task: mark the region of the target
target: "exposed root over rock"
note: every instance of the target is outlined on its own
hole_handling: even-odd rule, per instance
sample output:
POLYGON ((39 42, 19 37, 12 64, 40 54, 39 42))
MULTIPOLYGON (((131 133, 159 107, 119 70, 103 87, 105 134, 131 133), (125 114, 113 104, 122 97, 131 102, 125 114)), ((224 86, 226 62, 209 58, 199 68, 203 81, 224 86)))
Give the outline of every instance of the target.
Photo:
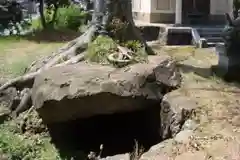
POLYGON ((131 2, 127 0, 119 0, 115 1, 111 0, 101 1, 101 3, 106 3, 105 8, 101 8, 99 12, 98 6, 95 6, 95 12, 93 16, 93 21, 84 34, 71 41, 57 51, 51 55, 40 60, 34 62, 25 70, 25 74, 21 76, 15 78, 8 81, 0 87, 0 93, 2 93, 6 90, 11 87, 16 89, 18 93, 17 98, 20 99, 16 106, 18 107, 11 108, 11 116, 14 118, 18 116, 21 113, 29 109, 32 105, 31 94, 31 90, 33 86, 34 82, 36 76, 52 67, 57 67, 67 65, 75 64, 85 60, 89 60, 87 54, 89 54, 89 46, 96 40, 100 37, 106 37, 112 40, 116 44, 114 50, 105 49, 106 54, 102 56, 111 64, 117 65, 118 67, 122 67, 134 62, 135 58, 133 57, 137 57, 141 48, 146 54, 153 54, 153 52, 141 35, 135 26, 132 15, 131 7, 131 2), (101 12, 105 14, 98 14, 101 12), (128 42, 132 42, 131 44, 128 42))

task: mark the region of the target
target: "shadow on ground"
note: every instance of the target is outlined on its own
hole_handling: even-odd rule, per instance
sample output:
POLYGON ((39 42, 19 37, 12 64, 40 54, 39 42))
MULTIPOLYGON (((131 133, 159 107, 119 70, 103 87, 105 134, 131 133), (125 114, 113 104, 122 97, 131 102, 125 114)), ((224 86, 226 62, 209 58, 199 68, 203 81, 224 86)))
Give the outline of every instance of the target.
POLYGON ((69 156, 69 154, 77 159, 80 159, 81 153, 76 151, 83 151, 84 153, 88 153, 91 151, 98 153, 100 149, 99 148, 102 143, 104 147, 102 154, 103 157, 109 156, 117 154, 128 153, 133 152, 136 143, 145 150, 148 150, 151 146, 160 142, 161 140, 159 132, 160 126, 160 107, 129 113, 100 116, 91 118, 84 120, 79 120, 51 125, 48 125, 49 130, 52 140, 55 145, 60 151, 61 156, 65 158, 69 156))
MULTIPOLYGON (((229 86, 240 88, 240 83, 236 81, 228 81, 222 77, 217 76, 214 72, 213 70, 215 66, 211 66, 210 68, 205 68, 195 67, 190 65, 182 64, 178 64, 178 66, 183 73, 193 73, 201 77, 208 79, 215 77, 219 78, 220 82, 223 83, 227 84, 229 86)), ((239 94, 240 92, 239 90, 233 89, 224 90, 221 88, 199 88, 199 87, 196 89, 201 90, 216 91, 226 92, 228 93, 239 94)))
POLYGON ((39 43, 43 42, 44 43, 49 43, 54 42, 58 43, 63 42, 68 42, 76 38, 82 34, 82 33, 70 30, 61 30, 48 29, 44 30, 37 30, 33 32, 29 33, 25 35, 7 36, 2 37, 3 39, 10 38, 18 39, 22 39, 39 43))
POLYGON ((195 67, 191 65, 183 64, 179 64, 177 65, 183 73, 193 73, 204 78, 209 78, 213 76, 214 75, 211 67, 209 68, 205 68, 195 67))
POLYGON ((40 30, 34 31, 34 32, 27 35, 23 36, 23 38, 29 40, 29 41, 42 42, 67 42, 72 40, 76 38, 82 34, 80 33, 75 31, 67 30, 57 30, 50 29, 46 30, 40 30))

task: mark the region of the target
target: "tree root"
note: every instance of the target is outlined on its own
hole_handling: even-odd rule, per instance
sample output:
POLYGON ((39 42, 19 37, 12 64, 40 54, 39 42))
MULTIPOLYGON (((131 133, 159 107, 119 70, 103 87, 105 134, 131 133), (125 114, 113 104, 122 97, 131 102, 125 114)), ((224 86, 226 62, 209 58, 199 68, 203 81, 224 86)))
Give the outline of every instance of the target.
POLYGON ((84 60, 85 52, 86 54, 85 50, 87 49, 88 45, 92 40, 93 34, 94 36, 96 30, 94 26, 92 26, 82 35, 68 43, 50 56, 40 61, 36 61, 34 62, 25 70, 25 74, 21 76, 15 78, 8 81, 0 87, 0 93, 5 92, 3 91, 7 89, 10 87, 14 87, 17 91, 22 93, 21 100, 19 104, 16 109, 13 109, 11 116, 13 118, 17 117, 18 115, 31 107, 31 89, 33 85, 35 77, 42 72, 52 67, 68 65, 77 63, 84 60))
POLYGON ((84 60, 85 56, 85 52, 82 53, 77 55, 62 63, 55 65, 55 67, 63 66, 66 65, 75 64, 84 60))
MULTIPOLYGON (((39 61, 33 62, 25 71, 24 75, 13 79, 0 86, 0 93, 10 87, 15 87, 19 91, 23 92, 23 95, 21 96, 21 100, 19 104, 16 109, 12 113, 12 117, 14 118, 24 111, 31 107, 31 89, 33 85, 35 77, 46 70, 52 67, 56 67, 73 64, 79 63, 79 62, 84 60, 86 52, 88 45, 93 39, 97 32, 97 25, 91 25, 86 32, 77 38, 71 41, 65 45, 56 52, 55 52, 50 56, 39 61)), ((118 45, 118 52, 109 55, 107 58, 110 62, 119 66, 124 66, 130 63, 134 60, 134 54, 132 51, 125 47, 118 45)), ((126 20, 129 24, 133 34, 134 38, 139 41, 143 46, 148 54, 153 54, 152 50, 148 46, 146 42, 140 34, 135 25, 133 21, 132 14, 126 13, 126 20)), ((127 6, 121 4, 122 10, 131 11, 131 5, 127 4, 127 6)))
POLYGON ((0 92, 1 92, 8 88, 13 86, 19 89, 18 90, 20 90, 20 88, 23 88, 21 87, 17 87, 19 86, 23 86, 20 84, 26 84, 26 83, 30 85, 32 85, 29 87, 28 85, 27 87, 31 88, 33 83, 35 76, 39 74, 41 70, 37 70, 39 71, 27 74, 24 75, 11 80, 10 80, 4 84, 0 87, 0 92))
MULTIPOLYGON (((87 32, 84 33, 84 34, 70 42, 66 45, 58 50, 58 52, 54 53, 53 54, 52 58, 49 59, 48 62, 41 67, 36 71, 35 72, 31 72, 31 68, 27 69, 30 71, 24 75, 11 80, 1 86, 0 87, 0 92, 1 92, 9 87, 15 87, 18 89, 25 88, 25 87, 32 88, 33 82, 35 77, 40 73, 45 70, 57 65, 61 65, 61 63, 63 63, 62 65, 70 64, 72 63, 76 63, 79 61, 83 60, 83 55, 80 56, 81 53, 77 53, 78 48, 82 48, 82 51, 86 49, 89 42, 91 42, 93 33, 95 31, 95 27, 90 27, 87 32), (28 85, 24 87, 21 87, 22 85, 20 84, 25 84, 27 83, 28 85)), ((34 64, 32 64, 33 68, 34 64)), ((35 64, 37 63, 36 61, 35 64)))
POLYGON ((27 110, 31 107, 32 103, 31 102, 31 89, 27 88, 26 88, 22 91, 21 95, 22 94, 21 98, 22 97, 20 102, 16 109, 12 112, 12 116, 10 117, 15 118, 19 115, 19 114, 27 110))

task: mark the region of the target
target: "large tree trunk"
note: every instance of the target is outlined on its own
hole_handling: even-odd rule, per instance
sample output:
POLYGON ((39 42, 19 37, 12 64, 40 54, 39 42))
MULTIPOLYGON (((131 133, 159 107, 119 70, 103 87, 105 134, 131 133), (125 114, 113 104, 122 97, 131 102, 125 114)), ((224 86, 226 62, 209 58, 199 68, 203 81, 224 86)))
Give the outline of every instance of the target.
POLYGON ((94 12, 93 19, 94 25, 96 25, 97 31, 97 35, 101 34, 105 35, 106 34, 117 40, 121 40, 125 41, 130 40, 135 40, 140 41, 148 54, 153 54, 152 50, 148 47, 146 42, 141 35, 138 29, 137 29, 133 20, 132 11, 132 1, 130 0, 95 0, 94 12), (111 23, 116 20, 117 20, 127 25, 128 30, 123 35, 119 35, 124 39, 118 39, 121 38, 116 36, 118 35, 111 35, 109 30, 107 28, 111 23))
POLYGON ((44 14, 44 0, 40 0, 39 10, 40 14, 41 23, 44 29, 45 27, 46 29, 46 22, 44 14))
MULTIPOLYGON (((25 74, 23 76, 10 80, 6 83, 0 87, 0 92, 2 92, 10 87, 14 87, 20 92, 24 92, 22 100, 18 106, 13 112, 15 117, 21 112, 31 107, 29 101, 31 101, 28 94, 31 94, 31 89, 35 78, 38 74, 51 67, 56 66, 67 65, 77 63, 84 60, 84 54, 87 52, 85 51, 88 47, 88 44, 99 36, 106 36, 111 37, 114 41, 119 42, 124 42, 130 40, 135 40, 139 42, 145 50, 147 54, 153 54, 153 52, 141 35, 139 31, 135 26, 132 15, 132 9, 131 0, 95 0, 93 17, 90 25, 86 32, 79 37, 70 42, 61 48, 55 53, 50 56, 32 63, 27 69, 25 74), (118 34, 113 34, 114 28, 108 27, 116 22, 123 23, 126 28, 126 32, 118 34), (27 87, 28 92, 24 93, 27 87)), ((127 56, 128 58, 132 58, 129 54, 129 49, 119 45, 118 48, 119 54, 127 56)))

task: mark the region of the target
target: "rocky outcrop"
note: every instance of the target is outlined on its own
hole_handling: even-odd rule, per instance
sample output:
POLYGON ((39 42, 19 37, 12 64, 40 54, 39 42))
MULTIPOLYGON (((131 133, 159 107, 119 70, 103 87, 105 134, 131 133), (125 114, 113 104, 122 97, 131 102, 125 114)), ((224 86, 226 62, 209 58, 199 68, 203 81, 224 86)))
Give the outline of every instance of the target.
POLYGON ((169 160, 169 155, 171 155, 172 151, 173 146, 174 148, 174 140, 172 139, 168 139, 170 140, 166 140, 158 144, 151 147, 148 152, 144 153, 141 157, 140 160, 158 160, 158 156, 159 157, 163 158, 163 160, 169 160))
POLYGON ((168 93, 164 96, 161 105, 161 110, 160 114, 161 122, 161 130, 160 130, 162 139, 166 139, 164 141, 151 147, 148 151, 141 156, 140 160, 150 160, 148 159, 155 160, 159 159, 156 157, 164 157, 161 159, 165 159, 167 160, 172 158, 173 152, 176 147, 176 144, 186 144, 191 140, 191 136, 195 135, 194 134, 194 130, 198 127, 197 126, 196 122, 190 119, 189 119, 191 115, 195 110, 197 106, 196 102, 191 99, 183 94, 180 90, 180 89, 168 93))
POLYGON ((33 105, 34 105, 45 123, 49 123, 62 122, 72 120, 79 118, 86 118, 99 115, 128 112, 139 110, 149 107, 153 107, 159 105, 165 93, 179 86, 181 81, 180 73, 177 71, 175 61, 168 56, 149 56, 149 63, 138 63, 121 69, 117 69, 109 66, 103 66, 96 64, 81 63, 76 65, 71 65, 59 67, 55 67, 45 71, 35 78, 32 94, 33 105))
POLYGON ((185 121, 190 117, 192 113, 197 107, 197 106, 196 102, 190 99, 186 96, 182 95, 182 93, 177 90, 170 92, 164 96, 162 101, 161 104, 161 112, 160 114, 162 127, 161 125, 161 134, 163 139, 167 139, 167 138, 176 136, 176 135, 181 129, 185 121))
POLYGON ((2 91, 4 92, 0 92, 0 122, 4 121, 10 114, 12 110, 16 108, 18 103, 20 102, 19 94, 15 88, 7 88, 9 89, 2 91))

